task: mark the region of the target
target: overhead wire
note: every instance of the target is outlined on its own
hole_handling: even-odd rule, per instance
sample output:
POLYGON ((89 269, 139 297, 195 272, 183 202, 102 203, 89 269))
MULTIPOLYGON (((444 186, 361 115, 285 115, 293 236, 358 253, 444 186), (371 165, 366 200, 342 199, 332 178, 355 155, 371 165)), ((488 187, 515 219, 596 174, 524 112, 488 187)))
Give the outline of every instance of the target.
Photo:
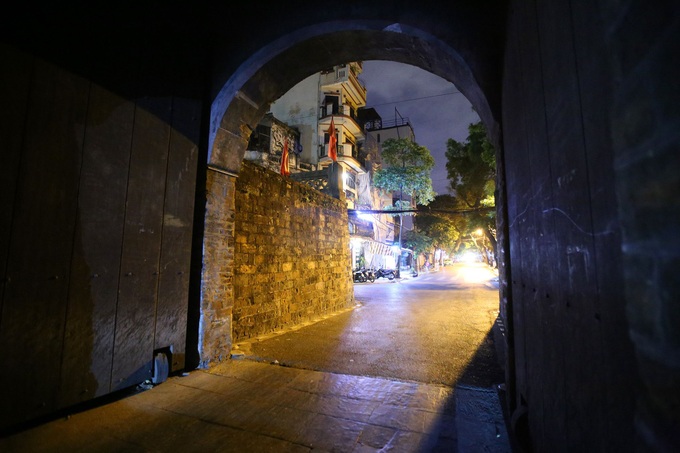
POLYGON ((406 99, 395 101, 387 102, 379 104, 373 104, 372 107, 374 107, 393 104, 397 104, 403 102, 407 102, 426 99, 445 96, 456 94, 463 94, 459 91, 454 91, 456 92, 444 93, 414 98, 406 99))
MULTIPOLYGON (((387 105, 420 100, 433 98, 447 96, 457 94, 463 94, 459 91, 453 91, 455 92, 443 93, 419 97, 415 98, 405 99, 394 101, 371 105, 369 108, 382 106, 387 105)), ((298 120, 315 117, 317 116, 316 112, 315 114, 311 115, 300 116, 296 117, 298 120)))

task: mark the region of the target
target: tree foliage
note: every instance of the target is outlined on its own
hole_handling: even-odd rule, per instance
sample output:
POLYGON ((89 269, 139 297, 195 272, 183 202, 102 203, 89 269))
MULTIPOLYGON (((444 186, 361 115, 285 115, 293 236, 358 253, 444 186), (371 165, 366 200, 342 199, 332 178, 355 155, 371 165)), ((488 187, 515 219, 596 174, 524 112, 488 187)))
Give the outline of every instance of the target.
POLYGON ((495 152, 492 144, 488 140, 486 130, 482 122, 468 125, 469 134, 467 140, 462 143, 448 138, 446 155, 447 159, 446 167, 450 186, 458 200, 469 208, 478 208, 482 206, 495 206, 494 199, 496 169, 495 160, 495 152))
MULTIPOLYGON (((489 142, 486 129, 481 122, 468 125, 469 136, 463 144, 450 138, 447 142, 447 172, 450 186, 455 195, 450 199, 441 198, 441 203, 450 205, 450 209, 477 209, 495 206, 495 184, 496 172, 495 151, 493 145, 489 142)), ((496 252, 495 226, 496 226, 495 210, 481 210, 465 215, 464 220, 457 220, 459 231, 464 235, 470 236, 474 230, 482 229, 494 252, 496 252)))
POLYGON ((381 190, 398 194, 409 195, 417 204, 426 205, 434 199, 435 194, 432 187, 430 172, 436 162, 428 149, 406 138, 400 139, 388 139, 383 143, 381 155, 383 167, 374 173, 373 185, 381 190))
POLYGON ((449 252, 454 252, 460 245, 464 236, 469 229, 469 222, 468 215, 455 214, 444 212, 449 211, 453 212, 459 210, 459 204, 453 196, 446 194, 436 196, 434 200, 430 203, 429 207, 435 210, 432 214, 418 214, 415 218, 415 226, 417 230, 427 235, 433 239, 433 247, 445 250, 449 252))
POLYGON ((403 245, 413 251, 416 257, 422 253, 427 253, 432 249, 433 245, 433 239, 419 231, 410 230, 405 232, 403 241, 403 245))

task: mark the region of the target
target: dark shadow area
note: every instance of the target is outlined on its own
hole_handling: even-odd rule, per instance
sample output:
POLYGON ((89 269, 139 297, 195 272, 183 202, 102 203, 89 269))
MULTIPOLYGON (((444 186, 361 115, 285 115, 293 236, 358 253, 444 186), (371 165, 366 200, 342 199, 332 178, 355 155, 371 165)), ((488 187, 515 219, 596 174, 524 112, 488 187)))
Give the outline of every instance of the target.
POLYGON ((100 397, 96 398, 65 408, 50 413, 46 415, 23 422, 0 430, 0 438, 8 437, 40 426, 56 420, 70 418, 72 415, 89 411, 115 402, 133 396, 149 389, 150 385, 141 384, 139 385, 112 392, 100 397))
MULTIPOLYGON (((454 386, 455 389, 450 400, 443 405, 454 408, 457 451, 516 452, 514 446, 508 450, 508 443, 514 445, 510 433, 510 426, 505 404, 503 357, 504 353, 503 334, 497 320, 487 334, 470 360, 454 386)), ((439 437, 421 445, 421 451, 446 451, 447 440, 439 437)), ((450 419, 442 416, 435 423, 432 432, 445 432, 449 427, 450 419)))
POLYGON ((499 359, 497 340, 493 330, 498 328, 496 322, 493 327, 487 334, 456 383, 456 385, 465 385, 486 388, 491 388, 503 383, 505 379, 502 364, 499 359))
MULTIPOLYGON (((202 282, 203 260, 203 250, 205 231, 205 220, 207 199, 206 195, 207 173, 207 166, 202 164, 208 160, 208 137, 209 125, 207 121, 202 121, 198 149, 199 155, 196 176, 196 183, 190 266, 190 273, 188 293, 187 325, 186 336, 186 350, 185 370, 192 370, 198 367, 200 362, 199 340, 202 282)), ((209 118, 210 108, 209 104, 203 104, 202 118, 209 118)), ((204 76, 208 77, 209 71, 204 76)), ((208 82, 204 86, 209 87, 208 82)))

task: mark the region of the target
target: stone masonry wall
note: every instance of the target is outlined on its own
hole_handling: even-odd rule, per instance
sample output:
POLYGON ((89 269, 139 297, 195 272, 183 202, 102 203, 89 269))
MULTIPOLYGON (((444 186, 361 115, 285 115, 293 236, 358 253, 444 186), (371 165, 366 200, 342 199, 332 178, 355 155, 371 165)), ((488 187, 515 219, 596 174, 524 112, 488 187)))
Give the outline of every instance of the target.
POLYGON ((348 220, 344 201, 329 197, 307 186, 282 177, 271 171, 244 161, 236 183, 235 202, 234 298, 232 334, 235 341, 264 334, 350 307, 354 300, 350 266, 348 220))
POLYGON ((206 190, 206 212, 204 232, 204 258, 202 278, 201 327, 199 345, 201 366, 206 367, 228 359, 232 341, 231 333, 233 298, 234 221, 234 204, 235 182, 237 178, 210 170, 207 175, 206 190))

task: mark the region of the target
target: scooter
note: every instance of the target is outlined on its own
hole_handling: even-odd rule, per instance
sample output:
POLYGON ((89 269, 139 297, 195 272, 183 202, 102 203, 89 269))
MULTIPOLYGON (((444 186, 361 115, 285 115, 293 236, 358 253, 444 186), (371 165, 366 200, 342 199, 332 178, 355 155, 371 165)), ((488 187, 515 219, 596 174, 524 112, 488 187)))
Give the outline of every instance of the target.
POLYGON ((375 281, 375 277, 374 273, 370 270, 363 268, 359 269, 353 270, 353 281, 357 283, 361 283, 369 281, 371 283, 375 281))
POLYGON ((386 269, 380 268, 375 273, 375 275, 376 279, 381 278, 387 278, 388 280, 392 280, 396 277, 396 272, 393 270, 386 269))

